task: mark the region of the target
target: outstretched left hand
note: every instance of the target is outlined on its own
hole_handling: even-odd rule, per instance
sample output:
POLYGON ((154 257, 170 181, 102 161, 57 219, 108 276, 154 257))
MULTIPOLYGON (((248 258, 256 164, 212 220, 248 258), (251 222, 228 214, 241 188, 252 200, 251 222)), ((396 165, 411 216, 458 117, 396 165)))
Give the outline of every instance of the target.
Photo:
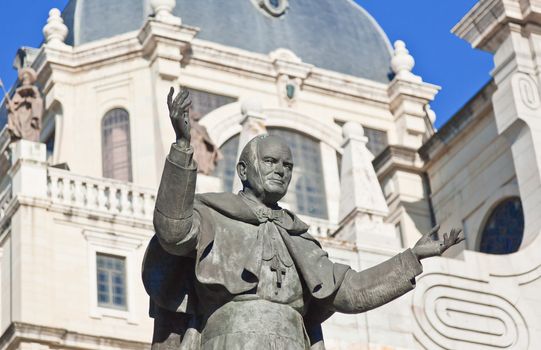
POLYGON ((419 239, 411 251, 415 254, 419 261, 425 258, 436 256, 441 256, 446 250, 452 246, 457 244, 463 241, 465 237, 464 236, 461 229, 453 228, 449 234, 445 233, 443 236, 443 241, 439 240, 434 240, 433 236, 437 234, 439 230, 440 226, 436 225, 429 233, 425 234, 419 239))

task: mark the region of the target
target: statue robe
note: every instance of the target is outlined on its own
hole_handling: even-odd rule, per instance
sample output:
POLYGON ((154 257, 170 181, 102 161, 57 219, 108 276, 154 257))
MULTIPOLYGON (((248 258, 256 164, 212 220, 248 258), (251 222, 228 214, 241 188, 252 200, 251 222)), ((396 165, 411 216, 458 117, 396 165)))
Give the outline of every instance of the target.
POLYGON ((167 160, 159 189, 154 217, 156 235, 150 242, 145 258, 143 269, 143 281, 151 299, 151 317, 155 318, 153 350, 187 349, 198 350, 201 346, 201 333, 208 317, 239 295, 257 294, 262 263, 265 258, 265 238, 270 229, 277 231, 292 260, 302 282, 304 290, 302 314, 311 349, 324 349, 321 332, 321 323, 334 312, 359 313, 384 304, 412 289, 415 284, 415 276, 421 273, 422 268, 410 249, 374 267, 360 272, 353 271, 349 266, 332 263, 317 241, 307 233, 308 226, 287 210, 274 210, 248 202, 242 196, 229 193, 194 195, 196 170, 190 154, 177 149, 174 145, 167 160))

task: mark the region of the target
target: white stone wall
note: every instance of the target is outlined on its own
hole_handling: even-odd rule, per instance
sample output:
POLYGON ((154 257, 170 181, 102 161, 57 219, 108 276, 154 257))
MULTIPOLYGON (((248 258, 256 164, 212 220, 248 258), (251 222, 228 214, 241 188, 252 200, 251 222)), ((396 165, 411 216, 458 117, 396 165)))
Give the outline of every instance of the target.
POLYGON ((432 193, 432 201, 436 219, 445 231, 453 227, 463 227, 466 237, 465 248, 472 250, 477 250, 484 223, 496 203, 506 198, 519 195, 515 175, 512 156, 507 140, 497 133, 493 112, 473 116, 475 120, 455 138, 429 164, 428 171, 432 193))

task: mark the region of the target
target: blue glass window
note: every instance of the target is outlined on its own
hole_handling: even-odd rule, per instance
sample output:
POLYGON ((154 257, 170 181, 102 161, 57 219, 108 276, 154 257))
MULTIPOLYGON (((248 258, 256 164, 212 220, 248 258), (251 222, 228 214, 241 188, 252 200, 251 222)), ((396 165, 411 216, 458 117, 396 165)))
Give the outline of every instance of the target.
POLYGON ((223 157, 217 164, 213 173, 213 175, 223 180, 223 189, 227 192, 231 192, 233 188, 233 184, 236 173, 236 169, 237 155, 239 144, 239 135, 235 135, 223 144, 220 149, 223 157))
POLYGON ((270 5, 275 8, 278 8, 280 5, 280 0, 269 0, 270 5))
POLYGON ((502 202, 493 210, 488 219, 482 232, 479 251, 492 254, 508 254, 518 251, 522 242, 524 230, 524 217, 520 198, 514 197, 502 202))
POLYGON ((127 309, 126 290, 126 276, 125 259, 121 257, 117 257, 103 254, 97 254, 96 262, 97 270, 97 287, 98 305, 101 307, 120 309, 124 310, 127 309))

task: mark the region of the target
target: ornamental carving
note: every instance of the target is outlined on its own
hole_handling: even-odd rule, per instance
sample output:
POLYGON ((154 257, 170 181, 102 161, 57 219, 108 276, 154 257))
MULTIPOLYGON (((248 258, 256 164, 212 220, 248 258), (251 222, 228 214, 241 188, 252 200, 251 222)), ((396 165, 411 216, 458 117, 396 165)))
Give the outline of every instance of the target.
POLYGON ((528 108, 532 110, 536 110, 541 107, 541 101, 539 89, 537 84, 535 80, 530 76, 526 74, 522 73, 517 73, 513 78, 513 84, 520 97, 523 104, 528 108))
POLYGON ((493 293, 487 281, 473 279, 441 273, 429 273, 421 277, 418 281, 414 296, 413 309, 417 326, 414 332, 415 338, 427 349, 479 349, 483 348, 516 349, 528 349, 529 339, 528 328, 522 315, 512 302, 502 295, 493 293))
POLYGON ((259 6, 272 16, 277 17, 278 17, 284 14, 288 8, 289 5, 288 0, 258 0, 259 6))

